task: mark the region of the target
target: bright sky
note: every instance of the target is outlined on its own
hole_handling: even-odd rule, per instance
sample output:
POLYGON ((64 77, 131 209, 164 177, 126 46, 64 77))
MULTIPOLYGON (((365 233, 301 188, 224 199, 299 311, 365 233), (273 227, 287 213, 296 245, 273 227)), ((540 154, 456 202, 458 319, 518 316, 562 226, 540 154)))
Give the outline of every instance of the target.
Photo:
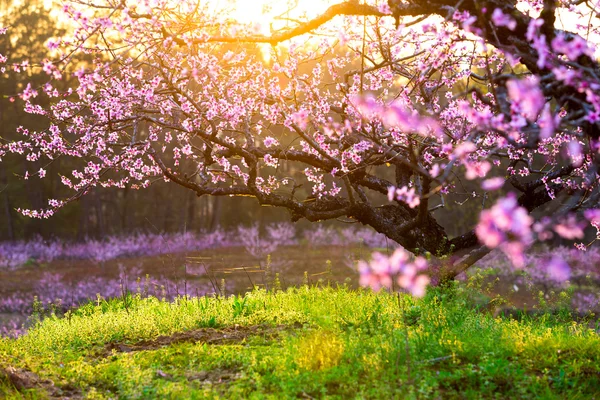
MULTIPOLYGON (((229 16, 242 23, 256 24, 259 32, 266 35, 270 34, 271 26, 275 30, 286 26, 285 18, 293 19, 306 18, 311 19, 321 14, 331 5, 341 1, 329 0, 234 0, 206 0, 210 7, 230 9, 229 16)), ((294 26, 294 21, 289 23, 294 26)))

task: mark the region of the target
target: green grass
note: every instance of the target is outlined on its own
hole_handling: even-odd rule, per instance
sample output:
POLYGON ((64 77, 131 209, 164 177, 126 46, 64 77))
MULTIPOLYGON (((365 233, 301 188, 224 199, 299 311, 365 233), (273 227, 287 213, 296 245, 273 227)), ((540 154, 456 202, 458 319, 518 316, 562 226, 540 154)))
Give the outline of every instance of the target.
POLYGON ((42 398, 68 394, 93 399, 210 398, 516 398, 581 399, 600 398, 600 337, 586 325, 572 322, 563 316, 546 315, 518 320, 499 318, 478 310, 471 300, 473 294, 458 287, 442 290, 433 288, 423 300, 364 290, 301 287, 278 293, 255 291, 243 297, 184 299, 171 303, 151 298, 132 297, 127 300, 98 301, 82 307, 65 318, 47 318, 26 335, 15 340, 0 339, 0 398, 42 398), (178 341, 165 346, 147 346, 156 338, 204 328, 206 335, 221 335, 221 341, 178 341), (8 370, 34 373, 38 383, 23 386, 7 375, 8 370), (231 339, 228 332, 238 331, 253 334, 231 339), (129 352, 118 351, 119 346, 129 346, 129 352))

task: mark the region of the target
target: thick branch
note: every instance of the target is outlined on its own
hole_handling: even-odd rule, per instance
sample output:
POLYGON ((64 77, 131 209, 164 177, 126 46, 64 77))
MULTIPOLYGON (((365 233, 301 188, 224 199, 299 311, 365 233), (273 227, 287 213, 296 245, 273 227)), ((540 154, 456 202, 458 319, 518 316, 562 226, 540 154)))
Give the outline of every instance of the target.
MULTIPOLYGON (((207 42, 228 43, 264 43, 274 45, 311 32, 323 25, 337 16, 385 16, 377 8, 366 4, 361 4, 357 1, 349 1, 333 5, 327 9, 324 13, 311 20, 300 24, 294 28, 278 32, 268 36, 263 35, 243 36, 217 36, 211 37, 206 40, 195 40, 191 43, 203 43, 207 42)), ((174 41, 180 45, 187 45, 188 42, 174 36, 163 30, 165 36, 172 37, 174 41)))

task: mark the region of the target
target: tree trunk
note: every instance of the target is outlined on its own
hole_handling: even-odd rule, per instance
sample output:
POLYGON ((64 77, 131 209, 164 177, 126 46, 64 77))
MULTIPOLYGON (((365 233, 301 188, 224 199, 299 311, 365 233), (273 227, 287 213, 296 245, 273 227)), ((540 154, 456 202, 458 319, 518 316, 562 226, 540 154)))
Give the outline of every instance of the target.
POLYGON ((220 222, 221 212, 222 206, 220 197, 213 197, 211 218, 210 221, 209 227, 209 231, 213 232, 214 231, 219 227, 220 222))
POLYGON ((5 168, 0 163, 0 191, 2 191, 3 199, 4 210, 7 223, 6 224, 7 233, 9 240, 15 240, 14 223, 13 218, 10 201, 8 194, 8 183, 5 168))
POLYGON ((129 218, 128 213, 128 202, 129 186, 126 186, 124 190, 122 191, 123 195, 122 201, 123 203, 121 213, 121 233, 123 234, 127 233, 128 229, 128 224, 127 222, 129 218))
POLYGON ((190 191, 188 192, 187 201, 187 208, 186 223, 187 229, 193 230, 194 228, 195 218, 195 214, 196 212, 195 207, 197 199, 197 197, 194 192, 190 191))

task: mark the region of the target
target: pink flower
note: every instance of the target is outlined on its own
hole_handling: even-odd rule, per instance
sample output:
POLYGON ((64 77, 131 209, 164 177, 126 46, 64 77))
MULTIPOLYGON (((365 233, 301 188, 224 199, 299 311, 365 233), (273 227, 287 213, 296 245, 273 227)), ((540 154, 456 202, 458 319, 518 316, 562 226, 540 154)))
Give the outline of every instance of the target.
POLYGON ((571 215, 558 224, 554 226, 554 231, 560 236, 568 240, 581 239, 584 237, 583 225, 576 220, 575 216, 571 215))
POLYGON ((415 188, 409 188, 405 186, 401 188, 396 188, 392 186, 388 188, 388 199, 390 202, 395 200, 402 201, 408 204, 410 208, 416 208, 420 203, 420 199, 415 193, 415 188))
POLYGON ((498 8, 493 11, 492 17, 492 21, 496 26, 501 27, 503 26, 508 28, 511 31, 515 29, 517 24, 515 20, 509 15, 503 13, 501 9, 498 8))
POLYGON ((574 246, 579 250, 584 252, 587 251, 587 246, 583 243, 575 243, 574 246))
POLYGON ((553 39, 551 44, 554 51, 565 55, 572 61, 576 61, 580 56, 585 54, 591 56, 593 55, 593 50, 591 49, 589 44, 586 40, 579 36, 573 35, 573 37, 568 40, 564 33, 559 34, 553 39))
POLYGON ((387 2, 384 2, 379 5, 378 10, 380 13, 388 15, 392 14, 392 11, 390 7, 387 2))
POLYGON ((390 263, 388 258, 382 254, 377 252, 373 254, 371 262, 367 263, 361 260, 358 265, 360 276, 359 284, 364 287, 368 286, 377 291, 381 289, 382 287, 391 288, 392 282, 392 272, 390 263))
POLYGON ((597 238, 600 238, 600 209, 589 209, 584 212, 585 219, 586 218, 590 222, 592 226, 596 228, 596 234, 597 238))
POLYGON ((429 171, 429 173, 433 178, 438 177, 442 170, 439 164, 434 164, 432 168, 429 171))
POLYGON ((589 209, 584 212, 585 219, 586 218, 593 225, 600 225, 600 209, 589 209))
POLYGON ((538 120, 538 124, 540 127, 540 139, 546 139, 554 135, 556 129, 560 121, 559 117, 553 117, 550 107, 549 103, 544 106, 544 107, 540 117, 538 120))
POLYGON ((510 98, 526 118, 531 121, 535 121, 537 118, 545 103, 545 99, 542 92, 539 87, 539 82, 537 78, 532 78, 530 79, 519 79, 521 80, 512 79, 507 82, 508 93, 510 98))
POLYGON ((37 97, 38 93, 37 90, 36 90, 32 88, 30 83, 28 83, 25 89, 20 96, 23 100, 27 101, 31 98, 33 98, 37 97))
POLYGON ((500 248, 505 253, 508 258, 516 268, 524 268, 526 263, 525 262, 525 254, 524 256, 525 245, 520 242, 511 241, 513 242, 507 242, 502 244, 500 248))
POLYGON ((481 178, 485 177, 491 168, 491 164, 486 161, 482 162, 468 162, 464 164, 467 170, 465 176, 468 180, 472 180, 477 178, 481 178))
POLYGON ((418 273, 427 268, 427 261, 422 257, 417 257, 413 263, 405 264, 401 270, 397 279, 399 286, 411 293, 415 297, 423 297, 427 286, 430 282, 430 278, 426 275, 418 273))
POLYGON ((270 137, 266 137, 263 142, 265 147, 269 148, 273 146, 278 146, 279 144, 279 143, 275 138, 268 136, 270 137))
POLYGON ((452 159, 461 159, 474 152, 477 150, 477 146, 473 143, 469 141, 466 141, 458 145, 454 151, 452 159))
POLYGON ((575 140, 571 140, 568 144, 568 151, 569 155, 571 158, 572 164, 577 167, 582 165, 583 159, 583 154, 582 147, 579 141, 575 140))
POLYGON ((384 124, 388 127, 396 128, 408 132, 416 132, 425 136, 429 134, 430 132, 439 137, 443 133, 438 122, 431 118, 425 117, 421 117, 416 111, 412 111, 398 101, 393 103, 381 113, 381 117, 384 124))
POLYGON ((307 128, 308 124, 308 120, 309 114, 307 110, 300 110, 290 116, 292 120, 301 130, 305 130, 307 128))
POLYGON ((486 190, 487 191, 493 191, 501 189, 504 185, 505 181, 505 179, 500 177, 494 177, 496 178, 491 178, 483 181, 481 185, 482 189, 486 190))
POLYGON ((397 283, 400 287, 406 290, 416 297, 421 297, 425 294, 425 290, 430 281, 429 277, 422 273, 427 267, 427 262, 423 257, 418 257, 412 262, 410 262, 410 256, 404 249, 398 248, 391 257, 387 257, 379 253, 374 253, 371 263, 367 263, 363 261, 359 262, 360 282, 361 286, 368 286, 375 290, 379 290, 383 287, 390 289, 395 275, 397 283))
POLYGON ((524 259, 523 252, 525 248, 532 240, 532 234, 531 227, 533 222, 532 218, 523 207, 520 207, 514 194, 510 194, 506 197, 501 199, 491 208, 482 212, 476 230, 477 236, 482 243, 490 248, 500 247, 503 252, 509 257, 515 266, 520 267, 524 267, 524 259))

